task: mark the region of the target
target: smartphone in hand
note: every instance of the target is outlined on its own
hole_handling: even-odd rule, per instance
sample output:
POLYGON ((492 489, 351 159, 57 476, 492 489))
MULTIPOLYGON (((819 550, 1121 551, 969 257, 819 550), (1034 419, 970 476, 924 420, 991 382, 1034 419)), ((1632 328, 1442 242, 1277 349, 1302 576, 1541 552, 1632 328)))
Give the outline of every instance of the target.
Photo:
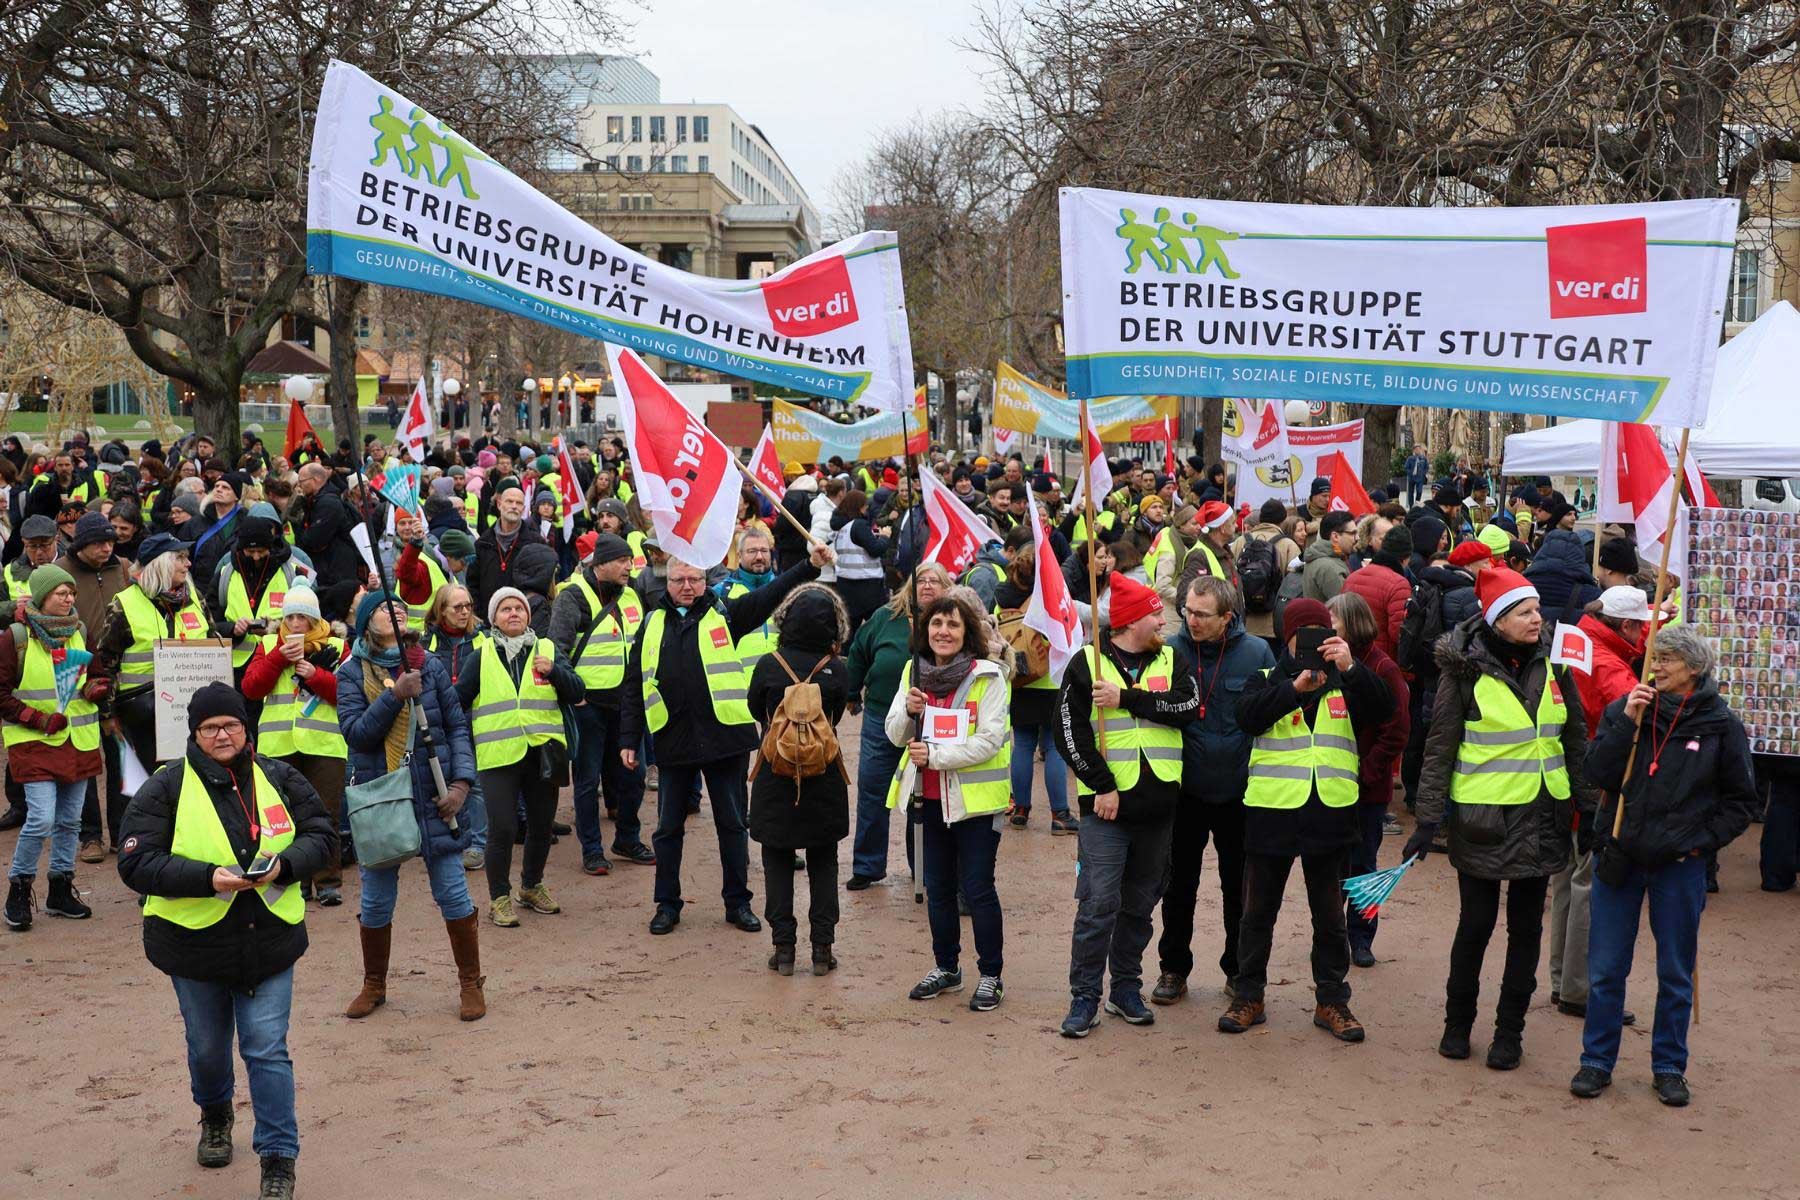
POLYGON ((1325 672, 1328 666, 1321 649, 1324 642, 1334 636, 1333 630, 1317 626, 1309 626, 1299 630, 1296 635, 1295 659, 1302 669, 1310 671, 1325 672))
POLYGON ((279 858, 275 856, 258 856, 244 872, 245 878, 256 879, 274 873, 279 869, 280 863, 279 858))

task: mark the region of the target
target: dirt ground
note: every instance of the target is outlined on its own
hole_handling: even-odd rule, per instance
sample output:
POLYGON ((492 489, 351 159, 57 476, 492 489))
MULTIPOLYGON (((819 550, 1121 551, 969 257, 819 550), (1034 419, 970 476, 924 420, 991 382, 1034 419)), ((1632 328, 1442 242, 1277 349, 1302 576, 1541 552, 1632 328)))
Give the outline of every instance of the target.
MULTIPOLYGON (((892 875, 868 892, 844 895, 835 974, 778 976, 766 969, 768 939, 723 924, 710 817, 690 819, 683 923, 671 937, 650 937, 652 869, 619 865, 608 879, 582 877, 573 837, 553 848, 548 880, 566 911, 507 931, 482 923, 489 1017, 459 1024, 450 952, 420 868, 406 867, 388 1005, 364 1022, 340 1016, 359 981, 354 871, 343 908, 308 911, 312 948, 298 966, 290 1044, 298 1079, 301 1195, 488 1198, 788 1196, 1389 1196, 1800 1197, 1800 1158, 1786 1134, 1800 1105, 1799 897, 1757 891, 1754 827, 1723 856, 1722 884, 1702 924, 1702 1021, 1691 1034, 1693 1107, 1662 1109, 1647 1084, 1654 969, 1646 927, 1628 1000, 1641 1021, 1627 1032, 1614 1088, 1598 1101, 1578 1102, 1565 1089, 1579 1057, 1580 1022, 1548 1009, 1547 949, 1520 1070, 1503 1075, 1474 1060, 1450 1063, 1435 1053, 1456 902, 1453 873, 1440 856, 1408 876, 1384 917, 1374 970, 1353 970, 1353 1008, 1370 1030, 1365 1045, 1340 1045, 1312 1026, 1304 891, 1295 871, 1271 964, 1270 1023, 1238 1038, 1218 1034, 1218 900, 1210 853, 1202 888, 1193 993, 1142 1030, 1109 1018, 1084 1042, 1054 1036, 1065 1009, 1075 839, 1050 837, 1041 806, 1029 831, 1005 833, 998 874, 1007 934, 1006 1002, 993 1014, 970 1013, 962 996, 910 1003, 905 992, 931 964, 924 908, 913 903, 896 825, 892 875)), ((250 1109, 240 1070, 236 1164, 218 1172, 197 1168, 180 1018, 169 983, 142 958, 137 907, 109 862, 77 876, 96 911, 86 923, 41 918, 29 934, 0 933, 0 1197, 244 1197, 256 1192, 250 1109)), ((1488 957, 1482 1010, 1490 1020, 1501 955, 1498 935, 1488 957)))

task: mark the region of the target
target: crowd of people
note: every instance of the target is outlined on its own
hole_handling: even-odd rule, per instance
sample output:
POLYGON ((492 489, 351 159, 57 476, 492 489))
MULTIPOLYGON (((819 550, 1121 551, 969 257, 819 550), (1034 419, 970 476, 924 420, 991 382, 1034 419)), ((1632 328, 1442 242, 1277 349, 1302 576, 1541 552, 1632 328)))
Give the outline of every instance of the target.
MULTIPOLYGON (((1744 832, 1769 792, 1713 677, 1714 649, 1664 604, 1626 529, 1577 529, 1576 508, 1540 478, 1499 496, 1472 470, 1407 482, 1414 504, 1374 491, 1375 512, 1355 520, 1315 480, 1304 500, 1235 509, 1227 470, 1192 458, 1174 475, 1120 459, 1093 518, 1066 503, 1061 479, 1020 459, 935 457, 934 467, 994 535, 962 573, 925 560, 930 528, 903 463, 789 463, 780 507, 746 483, 726 561, 699 565, 669 555, 638 505, 623 443, 571 446, 581 512, 569 513, 556 458, 499 435, 436 445, 424 457, 419 510, 396 508, 381 492, 398 448, 304 445, 289 460, 250 436, 229 460, 212 441, 0 446, 0 485, 7 489, 0 688, 14 852, 4 919, 14 931, 33 927, 39 862, 49 844, 44 915, 88 917, 75 873, 108 857, 144 902, 146 956, 173 980, 188 1040, 203 1166, 230 1162, 233 1030, 249 1076, 265 1196, 291 1196, 298 1145, 286 1014, 309 911, 339 907, 354 865, 363 978, 344 1015, 369 1020, 386 1002, 400 877, 418 857, 449 940, 461 1020, 487 1013, 480 925, 524 931, 562 911, 544 878, 553 846, 572 837, 586 875, 649 867, 653 936, 679 931, 685 823, 710 800, 725 922, 771 938, 770 971, 836 969, 841 892, 863 893, 889 874, 890 813, 903 808, 907 863, 926 900, 932 964, 909 993, 918 1002, 963 990, 963 921, 975 948, 971 1011, 993 1011, 1006 996, 998 844, 1047 809, 1048 833, 1077 839, 1066 1038, 1086 1038, 1107 1015, 1140 1027, 1190 994, 1204 849, 1217 860, 1222 1033, 1264 1024, 1269 960, 1286 883, 1298 863, 1310 912, 1315 1026, 1346 1043, 1367 1035, 1350 1006, 1352 969, 1373 969, 1379 920, 1346 901, 1342 881, 1381 866, 1383 839, 1415 824, 1395 862, 1447 852, 1461 904, 1446 977, 1442 1055, 1471 1057, 1482 963, 1505 901, 1506 957, 1486 1065, 1518 1066, 1549 900, 1551 999, 1586 1025, 1574 1094, 1597 1096, 1616 1066, 1634 939, 1646 895, 1659 964, 1651 1074, 1663 1103, 1687 1104, 1686 1057, 1699 921, 1720 848, 1744 832), (152 681, 159 643, 205 638, 229 641, 233 675, 192 695, 185 755, 159 762, 152 681), (1033 505, 1085 627, 1100 632, 1054 679, 1044 638, 1022 620, 1039 585, 1033 505), (1551 662, 1549 631, 1578 623, 1596 648, 1591 673, 1551 662), (796 875, 805 874, 808 959, 801 959, 796 875), (752 888, 750 840, 760 846, 762 914, 752 888), (838 844, 849 837, 851 875, 839 885, 838 844), (1154 983, 1143 973, 1161 909, 1154 983), (839 737, 860 744, 852 776, 839 737), (568 786, 574 823, 556 820, 568 786)), ((1794 848, 1764 840, 1765 880, 1793 879, 1794 848)))

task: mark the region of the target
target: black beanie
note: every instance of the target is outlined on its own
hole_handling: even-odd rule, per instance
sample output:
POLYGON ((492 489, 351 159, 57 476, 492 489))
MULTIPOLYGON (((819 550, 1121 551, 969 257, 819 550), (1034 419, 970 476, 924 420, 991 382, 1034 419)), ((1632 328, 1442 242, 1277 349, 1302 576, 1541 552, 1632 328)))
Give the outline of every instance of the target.
POLYGON ((630 558, 632 553, 626 540, 616 535, 608 533, 600 533, 595 540, 592 556, 593 563, 597 565, 623 558, 630 558))
POLYGON ((1629 576, 1635 576, 1640 569, 1639 557, 1635 546, 1629 539, 1622 537, 1614 537, 1602 543, 1599 551, 1598 560, 1601 567, 1629 576))
POLYGON ((188 716, 190 731, 196 733, 204 722, 213 718, 230 717, 248 724, 247 712, 243 697, 231 686, 215 681, 197 690, 190 699, 188 706, 188 716))

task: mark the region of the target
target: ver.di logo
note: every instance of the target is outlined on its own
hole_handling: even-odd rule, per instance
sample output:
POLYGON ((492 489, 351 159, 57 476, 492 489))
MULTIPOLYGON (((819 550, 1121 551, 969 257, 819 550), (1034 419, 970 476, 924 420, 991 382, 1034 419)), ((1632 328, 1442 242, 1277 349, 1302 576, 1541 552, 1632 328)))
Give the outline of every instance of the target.
POLYGON ((1134 210, 1120 209, 1121 223, 1115 232, 1126 243, 1127 273, 1136 273, 1147 259, 1160 271, 1171 273, 1184 266, 1190 273, 1205 274, 1209 265, 1217 265, 1221 275, 1228 279, 1239 279, 1239 273, 1233 270, 1220 242, 1238 239, 1238 234, 1198 224, 1195 214, 1183 213, 1183 225, 1173 222, 1169 208, 1157 208, 1153 218, 1154 224, 1139 221, 1134 210), (1200 252, 1197 263, 1191 255, 1188 241, 1197 242, 1200 252))
POLYGON ((370 124, 375 130, 373 166, 381 166, 391 153, 410 178, 424 178, 437 187, 447 187, 455 179, 465 199, 480 199, 473 187, 468 163, 492 161, 439 120, 434 129, 427 121, 428 114, 417 106, 411 110, 410 119, 404 119, 393 113, 391 97, 380 96, 378 112, 370 117, 370 124), (437 168, 437 150, 444 152, 442 170, 437 168))

